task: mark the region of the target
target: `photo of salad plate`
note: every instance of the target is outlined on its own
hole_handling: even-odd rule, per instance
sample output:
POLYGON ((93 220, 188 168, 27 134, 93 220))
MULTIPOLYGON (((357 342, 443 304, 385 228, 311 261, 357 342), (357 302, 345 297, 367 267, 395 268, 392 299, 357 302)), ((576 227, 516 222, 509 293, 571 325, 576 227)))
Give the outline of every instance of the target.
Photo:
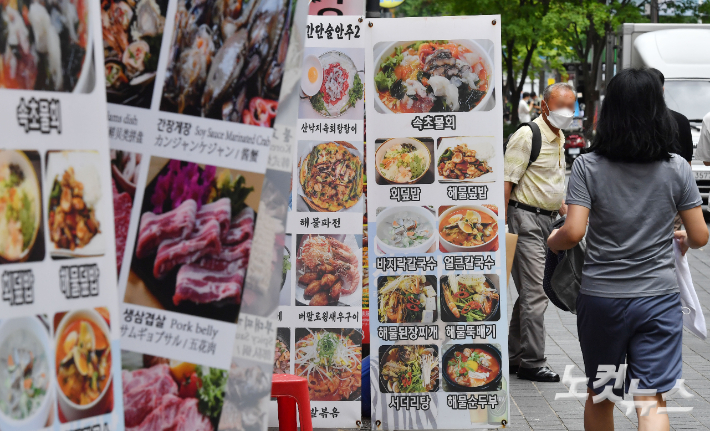
POLYGON ((380 145, 376 152, 376 169, 380 176, 389 183, 400 184, 413 184, 421 181, 430 168, 432 158, 429 149, 426 145, 419 140, 414 138, 392 138, 380 145))

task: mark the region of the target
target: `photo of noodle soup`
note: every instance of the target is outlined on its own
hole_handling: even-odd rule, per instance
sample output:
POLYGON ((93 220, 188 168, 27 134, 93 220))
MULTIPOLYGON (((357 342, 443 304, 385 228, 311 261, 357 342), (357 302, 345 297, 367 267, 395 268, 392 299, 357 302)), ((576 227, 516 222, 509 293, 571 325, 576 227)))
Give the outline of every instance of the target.
POLYGON ((440 210, 438 230, 441 244, 446 252, 492 251, 485 248, 498 237, 498 228, 497 215, 491 210, 482 206, 466 205, 452 207, 445 210, 440 210))
POLYGON ((101 402, 105 399, 112 380, 111 368, 112 364, 112 356, 109 327, 102 314, 92 309, 71 311, 64 315, 56 327, 55 365, 58 387, 58 396, 61 413, 69 421, 109 412, 113 406, 106 406, 101 402))

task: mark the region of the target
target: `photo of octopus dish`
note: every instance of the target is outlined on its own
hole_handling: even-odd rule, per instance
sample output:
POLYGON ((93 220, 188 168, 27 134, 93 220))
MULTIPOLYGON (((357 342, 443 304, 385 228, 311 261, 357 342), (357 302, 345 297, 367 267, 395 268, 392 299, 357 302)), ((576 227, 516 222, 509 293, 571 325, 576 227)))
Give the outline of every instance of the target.
POLYGON ((91 39, 89 32, 89 0, 38 1, 26 0, 0 1, 0 72, 0 88, 49 91, 74 92, 88 92, 86 85, 92 80, 88 78, 93 72, 90 59, 91 39))
POLYGON ((178 0, 175 21, 175 29, 169 52, 168 64, 160 108, 164 111, 266 127, 271 127, 275 117, 289 39, 289 29, 295 0, 178 0))
POLYGON ((380 388, 382 393, 410 393, 437 392, 439 385, 439 373, 438 350, 435 345, 393 345, 393 346, 380 346, 380 388))
POLYGON ((374 79, 378 94, 375 103, 379 111, 385 113, 467 112, 483 108, 490 96, 492 81, 492 63, 488 54, 477 41, 471 40, 450 41, 439 40, 434 41, 395 42, 385 46, 376 60, 376 74, 374 79))
POLYGON ((444 377, 448 386, 455 392, 466 392, 495 390, 502 377, 501 372, 501 355, 497 348, 488 344, 471 344, 467 345, 452 345, 443 356, 443 362, 445 369, 444 377))
POLYGON ((297 328, 294 362, 295 374, 307 378, 310 397, 311 401, 354 401, 360 398, 361 390, 361 348, 362 334, 356 329, 311 329, 297 328))
POLYGON ((352 144, 345 142, 328 142, 315 145, 308 155, 299 161, 299 182, 304 194, 303 198, 311 209, 320 212, 335 212, 352 207, 358 203, 363 193, 363 167, 358 152, 352 144))

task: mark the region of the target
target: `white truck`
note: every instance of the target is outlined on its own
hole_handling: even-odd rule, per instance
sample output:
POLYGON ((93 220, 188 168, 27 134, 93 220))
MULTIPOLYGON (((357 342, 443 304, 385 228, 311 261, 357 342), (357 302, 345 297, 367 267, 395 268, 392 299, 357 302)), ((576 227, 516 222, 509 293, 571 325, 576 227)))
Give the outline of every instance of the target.
MULTIPOLYGON (((694 148, 697 149, 702 119, 710 110, 710 24, 622 24, 617 34, 617 72, 630 67, 652 67, 661 71, 665 78, 665 99, 669 108, 685 115, 690 122, 694 148)), ((710 166, 704 166, 703 161, 693 158, 692 169, 705 205, 710 192, 710 166)))

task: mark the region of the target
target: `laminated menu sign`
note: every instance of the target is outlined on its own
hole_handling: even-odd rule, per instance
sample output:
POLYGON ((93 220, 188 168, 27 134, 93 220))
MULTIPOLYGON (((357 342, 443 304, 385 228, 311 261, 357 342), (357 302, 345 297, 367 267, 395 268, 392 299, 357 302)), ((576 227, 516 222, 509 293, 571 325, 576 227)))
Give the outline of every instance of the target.
POLYGON ((119 294, 123 304, 118 324, 122 338, 123 406, 127 429, 258 430, 266 428, 276 323, 268 317, 276 306, 277 286, 271 284, 272 251, 279 210, 285 214, 286 201, 277 206, 265 177, 295 0, 202 1, 190 0, 115 0, 101 4, 105 59, 103 80, 108 102, 108 134, 110 141, 119 294))
POLYGON ((0 303, 0 430, 7 431, 96 429, 113 431, 123 429, 120 363, 120 318, 117 301, 111 177, 103 167, 109 164, 105 93, 101 86, 103 69, 99 3, 85 0, 68 0, 61 2, 35 2, 20 0, 0 3, 0 126, 2 145, 0 152, 0 281, 2 288, 0 303))
POLYGON ((367 129, 368 222, 370 273, 372 419, 378 429, 492 428, 505 426, 508 420, 508 378, 505 263, 502 122, 501 45, 500 16, 480 16, 373 20, 366 57, 367 129))
MULTIPOLYGON (((364 151, 363 134, 365 65, 364 28, 357 17, 309 16, 304 32, 303 65, 296 75, 298 123, 290 157, 292 161, 291 201, 283 258, 282 286, 279 303, 277 343, 272 355, 274 373, 287 373, 307 377, 311 403, 311 417, 314 428, 355 428, 361 417, 362 303, 362 219, 364 207, 364 151)), ((278 426, 276 401, 271 401, 270 426, 278 426)))

